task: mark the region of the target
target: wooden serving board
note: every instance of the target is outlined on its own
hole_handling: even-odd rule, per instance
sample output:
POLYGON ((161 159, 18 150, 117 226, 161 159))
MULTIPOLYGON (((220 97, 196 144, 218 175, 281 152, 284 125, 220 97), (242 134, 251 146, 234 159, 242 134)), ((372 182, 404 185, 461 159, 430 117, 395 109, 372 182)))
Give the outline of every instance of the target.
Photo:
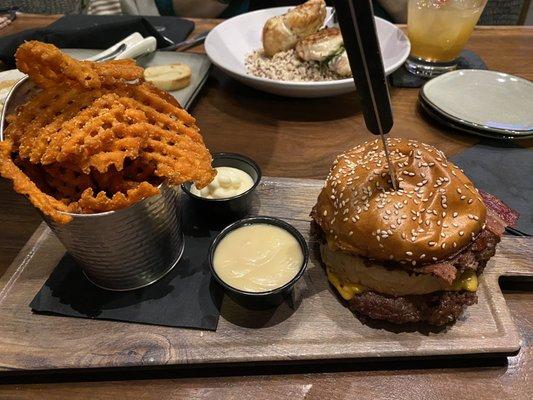
POLYGON ((376 323, 371 326, 363 324, 342 304, 329 286, 319 258, 317 243, 310 231, 309 212, 322 185, 322 181, 266 178, 258 188, 253 214, 277 216, 295 225, 309 241, 311 256, 307 271, 296 287, 292 306, 285 304, 274 310, 260 311, 245 310, 225 296, 222 307, 220 323, 216 332, 210 332, 117 322, 32 314, 28 305, 64 254, 64 249, 44 224, 39 227, 0 281, 0 371, 15 371, 175 365, 179 366, 218 363, 314 361, 318 360, 445 356, 473 354, 513 354, 520 349, 520 339, 498 284, 499 277, 506 275, 532 277, 533 242, 531 238, 504 237, 480 281, 478 304, 469 308, 459 321, 442 331, 419 327, 406 328, 376 323))

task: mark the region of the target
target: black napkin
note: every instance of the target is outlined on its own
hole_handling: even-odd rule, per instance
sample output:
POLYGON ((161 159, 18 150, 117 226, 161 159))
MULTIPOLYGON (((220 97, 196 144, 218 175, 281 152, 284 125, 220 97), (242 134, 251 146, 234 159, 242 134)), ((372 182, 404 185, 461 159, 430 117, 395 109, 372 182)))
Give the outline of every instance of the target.
POLYGON ((170 38, 174 42, 184 41, 194 28, 194 22, 176 17, 149 17, 116 15, 108 16, 76 15, 67 15, 45 28, 25 30, 19 33, 0 38, 0 58, 7 66, 15 68, 14 54, 19 45, 28 40, 37 40, 53 44, 61 48, 79 48, 106 49, 133 33, 138 32, 143 36, 154 36, 157 40, 157 47, 162 48, 173 44, 164 37, 170 38))
POLYGON ((517 228, 529 234, 533 234, 533 151, 522 147, 515 143, 499 141, 484 140, 478 144, 450 158, 461 167, 478 188, 496 196, 506 203, 507 205, 520 213, 517 228))
POLYGON ((88 318, 133 322, 168 326, 216 330, 219 317, 219 310, 222 298, 222 292, 212 279, 207 262, 208 250, 212 240, 222 228, 219 224, 213 223, 200 216, 198 211, 193 208, 188 199, 182 198, 182 213, 185 241, 185 251, 180 261, 169 274, 150 286, 132 291, 114 292, 101 289, 90 283, 70 255, 66 254, 30 304, 33 312, 88 318))
MULTIPOLYGON (((409 72, 403 64, 399 69, 392 74, 391 79, 392 86, 401 87, 416 88, 421 86, 430 79, 417 76, 409 72)), ((483 60, 475 53, 469 50, 463 50, 459 56, 457 69, 481 69, 486 70, 487 66, 483 60)))

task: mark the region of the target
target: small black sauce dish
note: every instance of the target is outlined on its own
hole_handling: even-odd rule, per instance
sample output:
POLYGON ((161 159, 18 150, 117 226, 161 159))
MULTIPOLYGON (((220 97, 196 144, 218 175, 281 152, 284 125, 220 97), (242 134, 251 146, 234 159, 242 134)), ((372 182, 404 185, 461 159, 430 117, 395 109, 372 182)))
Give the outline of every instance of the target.
POLYGON ((281 304, 285 299, 290 297, 292 291, 294 286, 304 273, 309 259, 309 252, 307 244, 304 238, 298 230, 291 225, 282 220, 273 217, 263 216, 256 216, 239 220, 228 226, 217 235, 210 247, 208 257, 208 261, 211 272, 216 281, 224 288, 226 293, 234 300, 241 305, 247 308, 256 309, 266 309, 275 307, 281 304), (287 283, 280 287, 266 292, 251 292, 245 291, 232 287, 220 278, 216 272, 213 261, 215 252, 218 245, 227 234, 241 227, 253 224, 270 224, 281 228, 290 233, 299 242, 303 257, 303 261, 299 271, 294 278, 287 283))
POLYGON ((261 178, 261 170, 257 163, 248 157, 234 153, 214 153, 212 165, 214 168, 219 167, 231 167, 239 169, 250 175, 254 182, 253 186, 249 189, 241 194, 233 197, 220 199, 208 199, 193 194, 190 190, 192 183, 190 182, 186 183, 181 186, 183 190, 191 200, 195 208, 206 214, 211 218, 221 219, 227 221, 233 221, 248 214, 250 207, 253 193, 260 182, 261 178))

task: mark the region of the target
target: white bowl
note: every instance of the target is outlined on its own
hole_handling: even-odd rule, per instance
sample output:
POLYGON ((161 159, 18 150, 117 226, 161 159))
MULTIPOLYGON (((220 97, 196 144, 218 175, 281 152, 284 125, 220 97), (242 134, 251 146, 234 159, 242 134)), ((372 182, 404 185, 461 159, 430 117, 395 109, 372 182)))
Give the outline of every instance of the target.
MULTIPOLYGON (((283 81, 257 77, 247 73, 245 66, 245 59, 247 55, 255 50, 262 49, 262 29, 265 22, 271 17, 283 14, 288 11, 291 7, 278 7, 250 12, 229 19, 215 27, 206 38, 205 47, 207 55, 215 65, 237 80, 251 87, 267 92, 290 97, 321 97, 337 95, 347 93, 355 90, 354 80, 350 78, 331 81, 309 82, 283 81)), ((396 26, 376 16, 376 25, 386 74, 389 75, 397 69, 404 63, 410 52, 410 43, 406 35, 396 26)), ((332 11, 328 6, 328 15, 332 11)))

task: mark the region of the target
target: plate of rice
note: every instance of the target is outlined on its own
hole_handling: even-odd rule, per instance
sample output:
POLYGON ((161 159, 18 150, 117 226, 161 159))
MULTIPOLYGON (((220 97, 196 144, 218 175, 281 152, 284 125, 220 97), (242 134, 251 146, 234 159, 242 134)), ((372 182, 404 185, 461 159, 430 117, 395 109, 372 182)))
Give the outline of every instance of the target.
MULTIPOLYGON (((229 19, 216 26, 208 35, 205 42, 206 52, 213 64, 235 79, 253 88, 282 96, 315 98, 344 94, 355 90, 355 85, 352 77, 343 77, 325 67, 322 63, 315 61, 306 61, 299 58, 294 49, 279 52, 270 57, 264 55, 262 40, 262 30, 266 21, 275 16, 282 15, 289 11, 291 7, 278 7, 246 13, 229 19)), ((410 42, 406 35, 395 25, 375 16, 377 30, 386 74, 390 74, 403 65, 410 52, 410 42)), ((331 14, 329 6, 326 13, 331 14)))

